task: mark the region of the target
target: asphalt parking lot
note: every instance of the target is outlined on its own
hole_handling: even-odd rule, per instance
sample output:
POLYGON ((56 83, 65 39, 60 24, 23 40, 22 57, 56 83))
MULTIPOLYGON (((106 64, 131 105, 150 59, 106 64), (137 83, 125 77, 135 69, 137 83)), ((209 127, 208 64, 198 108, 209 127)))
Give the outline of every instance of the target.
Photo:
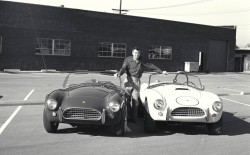
MULTIPOLYGON (((148 134, 143 132, 143 121, 141 117, 138 123, 128 122, 129 132, 123 137, 115 137, 111 136, 105 127, 97 128, 90 128, 84 129, 74 128, 65 124, 59 124, 59 130, 57 134, 49 134, 44 130, 42 121, 43 103, 46 94, 55 89, 60 88, 67 73, 43 73, 39 72, 11 73, 0 72, 0 154, 97 154, 250 154, 250 73, 221 73, 197 74, 200 78, 206 90, 217 94, 223 99, 224 105, 224 127, 222 135, 216 136, 208 135, 206 127, 185 125, 181 126, 172 126, 161 124, 156 133, 148 134)), ((112 81, 118 80, 113 77, 106 77, 112 81)), ((147 79, 145 75, 142 81, 147 79)))

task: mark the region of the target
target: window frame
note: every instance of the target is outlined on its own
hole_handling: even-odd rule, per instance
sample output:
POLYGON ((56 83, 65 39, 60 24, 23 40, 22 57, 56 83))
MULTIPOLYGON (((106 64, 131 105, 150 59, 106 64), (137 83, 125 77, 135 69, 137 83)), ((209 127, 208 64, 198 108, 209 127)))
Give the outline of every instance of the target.
POLYGON ((36 48, 35 46, 36 53, 34 54, 39 55, 43 55, 60 56, 70 56, 71 54, 71 40, 62 39, 58 39, 42 38, 36 38, 36 48), (67 42, 65 43, 60 43, 62 42, 67 42), (37 52, 38 51, 40 52, 37 52))
POLYGON ((121 43, 105 42, 99 42, 98 45, 97 56, 103 58, 124 58, 126 57, 127 45, 126 43, 121 43), (107 54, 104 54, 105 53, 107 54))
POLYGON ((165 46, 153 45, 149 47, 148 52, 148 59, 167 60, 172 60, 172 52, 173 54, 172 46, 165 46), (168 54, 164 54, 164 49, 168 51, 165 51, 169 53, 168 54), (160 50, 157 52, 154 53, 155 48, 156 50, 160 50), (154 54, 156 53, 156 55, 154 54))

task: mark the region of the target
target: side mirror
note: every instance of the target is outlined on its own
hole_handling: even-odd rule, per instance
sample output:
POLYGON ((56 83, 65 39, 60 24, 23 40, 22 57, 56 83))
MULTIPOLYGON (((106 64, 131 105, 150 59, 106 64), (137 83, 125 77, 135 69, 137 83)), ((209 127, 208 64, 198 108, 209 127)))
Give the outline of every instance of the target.
POLYGON ((202 90, 205 90, 205 86, 202 86, 202 90))

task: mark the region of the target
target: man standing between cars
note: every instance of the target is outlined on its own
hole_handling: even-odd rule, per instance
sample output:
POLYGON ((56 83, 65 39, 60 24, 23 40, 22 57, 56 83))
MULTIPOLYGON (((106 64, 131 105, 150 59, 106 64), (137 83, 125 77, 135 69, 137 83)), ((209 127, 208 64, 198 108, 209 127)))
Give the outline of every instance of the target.
POLYGON ((113 75, 116 76, 121 76, 125 73, 127 74, 127 78, 125 80, 124 84, 126 88, 127 95, 129 96, 127 98, 130 102, 131 94, 132 96, 132 106, 133 110, 132 115, 132 120, 135 122, 137 122, 137 117, 138 119, 137 112, 137 111, 139 103, 139 97, 140 85, 141 83, 140 78, 142 77, 142 73, 146 70, 156 70, 157 73, 167 74, 167 72, 162 70, 156 66, 150 63, 144 63, 144 62, 140 56, 140 49, 136 47, 135 46, 132 50, 132 56, 125 58, 124 62, 119 72, 113 75))

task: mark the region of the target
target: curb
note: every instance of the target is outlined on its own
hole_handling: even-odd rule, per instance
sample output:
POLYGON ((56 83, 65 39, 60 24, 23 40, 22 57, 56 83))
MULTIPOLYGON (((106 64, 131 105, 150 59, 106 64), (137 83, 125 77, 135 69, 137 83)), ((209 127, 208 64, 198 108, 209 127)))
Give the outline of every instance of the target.
POLYGON ((57 73, 60 71, 56 71, 55 69, 46 69, 48 70, 43 69, 39 71, 40 70, 32 70, 26 71, 22 71, 19 69, 3 69, 5 70, 1 71, 0 72, 5 73, 11 73, 15 74, 22 73, 57 73))

